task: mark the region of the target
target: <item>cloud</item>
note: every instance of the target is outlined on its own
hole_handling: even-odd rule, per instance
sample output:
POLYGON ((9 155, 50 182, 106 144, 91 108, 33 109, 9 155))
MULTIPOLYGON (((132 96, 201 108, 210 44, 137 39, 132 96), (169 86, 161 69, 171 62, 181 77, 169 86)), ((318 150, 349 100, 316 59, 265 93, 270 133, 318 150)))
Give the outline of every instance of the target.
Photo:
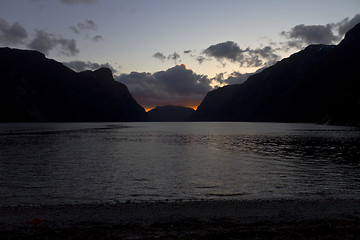
POLYGON ((345 33, 355 26, 356 24, 360 22, 360 14, 356 14, 350 21, 348 17, 337 23, 329 23, 325 25, 307 25, 301 24, 294 27, 289 31, 283 31, 279 34, 285 37, 289 40, 285 44, 285 48, 296 48, 300 49, 308 45, 313 44, 336 44, 344 37, 345 33))
MULTIPOLYGON (((181 64, 167 70, 153 73, 139 72, 133 72, 129 74, 122 74, 114 79, 125 84, 135 99, 145 108, 152 108, 156 106, 169 105, 196 106, 200 104, 206 94, 207 93, 216 87, 231 84, 240 84, 246 81, 248 77, 256 73, 247 73, 243 74, 238 72, 234 72, 228 75, 224 73, 217 74, 217 76, 213 78, 207 78, 209 76, 197 74, 190 69, 187 69, 185 65, 181 64)), ((262 68, 256 72, 262 71, 262 68)))
MULTIPOLYGON (((86 20, 83 22, 78 23, 76 26, 71 26, 69 27, 74 33, 79 34, 86 33, 85 38, 89 38, 89 36, 88 32, 92 30, 92 31, 96 31, 97 30, 97 26, 95 22, 92 20, 86 20)), ((91 40, 95 42, 100 42, 98 41, 104 40, 103 36, 99 35, 97 35, 91 38, 91 40)))
POLYGON ((69 5, 80 4, 91 4, 99 2, 96 0, 60 0, 61 3, 69 5))
POLYGON ((113 73, 117 73, 117 70, 112 67, 109 63, 101 64, 95 63, 88 61, 72 61, 70 62, 63 62, 64 65, 74 70, 75 71, 79 72, 87 70, 96 70, 100 68, 105 67, 111 69, 113 73))
POLYGON ((240 84, 246 81, 246 80, 252 75, 256 73, 247 73, 243 74, 235 71, 236 72, 231 73, 223 82, 229 85, 236 84, 240 84))
POLYGON ((8 46, 14 46, 19 45, 26 46, 31 49, 37 50, 47 55, 52 50, 58 47, 59 49, 59 53, 68 56, 74 56, 79 53, 79 50, 74 39, 67 39, 62 37, 62 36, 49 33, 43 30, 35 30, 35 37, 29 40, 28 34, 25 28, 21 24, 17 22, 10 24, 4 19, 0 18, 0 44, 8 46))
POLYGON ((101 35, 97 35, 93 37, 92 40, 92 41, 97 42, 102 41, 100 40, 104 40, 104 39, 101 35))
POLYGON ((335 26, 334 24, 320 25, 307 25, 301 24, 292 28, 290 31, 286 32, 285 31, 281 32, 281 35, 286 37, 286 38, 299 41, 308 45, 316 43, 317 44, 332 44, 340 40, 340 37, 334 34, 333 30, 335 26))
POLYGON ((180 56, 179 54, 175 52, 171 54, 170 54, 166 57, 163 53, 159 52, 156 52, 152 57, 157 59, 163 62, 167 59, 167 60, 171 60, 175 62, 175 64, 180 60, 180 56))
POLYGON ((245 53, 245 58, 242 62, 246 65, 260 67, 266 67, 270 66, 274 64, 278 61, 280 60, 280 56, 275 53, 276 51, 270 46, 264 46, 266 47, 253 49, 248 48, 244 51, 245 53))
POLYGON ((226 73, 221 73, 217 74, 214 78, 210 79, 213 81, 213 85, 217 86, 215 85, 221 86, 226 85, 241 84, 245 82, 249 77, 262 71, 267 67, 264 67, 259 69, 255 72, 251 73, 242 73, 235 71, 226 76, 228 77, 226 79, 225 77, 226 73))
MULTIPOLYGON (((276 54, 274 49, 270 46, 266 46, 262 48, 250 49, 252 48, 241 49, 239 45, 232 41, 227 41, 213 45, 212 45, 204 50, 203 54, 211 58, 213 57, 225 66, 227 64, 223 61, 227 60, 233 62, 239 62, 240 66, 251 67, 259 67, 268 66, 273 64, 281 58, 276 54)), ((201 63, 206 60, 204 57, 198 57, 197 59, 199 63, 201 63)))
POLYGON ((217 43, 219 44, 212 45, 203 51, 204 54, 210 57, 214 57, 219 60, 226 59, 234 62, 239 60, 241 57, 242 52, 243 54, 243 50, 241 50, 237 43, 230 41, 226 41, 228 42, 217 43))
POLYGON ((0 18, 0 43, 6 45, 16 45, 23 44, 24 40, 28 37, 27 31, 25 29, 20 23, 16 22, 12 24, 10 24, 4 19, 0 18))
POLYGON ((205 57, 201 56, 197 56, 196 59, 200 65, 201 64, 207 59, 205 57))
POLYGON ((179 58, 180 60, 180 55, 177 53, 175 52, 173 53, 167 56, 169 57, 166 59, 171 60, 172 60, 176 63, 178 60, 179 58))
POLYGON ((58 36, 54 34, 45 32, 44 30, 36 30, 36 36, 28 45, 29 48, 37 50, 47 55, 50 51, 59 46, 61 50, 60 49, 60 53, 69 56, 74 56, 78 54, 79 50, 76 45, 76 41, 73 39, 66 39, 60 36, 58 36))
POLYGON ((337 24, 338 26, 338 32, 340 36, 342 36, 344 35, 357 24, 360 23, 360 14, 356 14, 350 21, 349 18, 346 18, 337 24))
POLYGON ((155 53, 152 57, 153 57, 163 62, 165 59, 166 61, 166 56, 163 54, 159 52, 155 53))
POLYGON ((79 23, 75 26, 71 26, 70 28, 74 33, 79 34, 83 32, 83 31, 92 30, 97 30, 97 26, 93 20, 85 20, 85 22, 81 23, 79 23))
POLYGON ((208 91, 212 90, 211 81, 206 75, 200 75, 195 73, 184 65, 178 65, 165 71, 160 71, 152 74, 143 72, 144 73, 133 72, 129 74, 122 74, 115 79, 125 84, 129 89, 134 98, 143 106, 147 108, 163 105, 179 105, 192 106, 200 104, 203 98, 208 91))
POLYGON ((196 50, 184 50, 183 53, 188 55, 194 58, 198 57, 196 55, 196 50))

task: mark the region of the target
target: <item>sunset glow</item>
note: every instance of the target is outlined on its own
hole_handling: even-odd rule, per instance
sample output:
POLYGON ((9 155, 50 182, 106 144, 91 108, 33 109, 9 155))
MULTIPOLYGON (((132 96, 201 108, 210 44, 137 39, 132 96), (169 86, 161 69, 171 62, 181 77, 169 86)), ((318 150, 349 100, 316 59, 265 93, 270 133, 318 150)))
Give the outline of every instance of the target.
POLYGON ((191 108, 195 110, 197 110, 198 106, 185 106, 191 108))
POLYGON ((16 0, 2 0, 0 11, 0 46, 36 50, 78 72, 89 70, 93 71, 103 67, 111 69, 115 81, 125 84, 134 99, 148 111, 156 106, 173 105, 187 106, 196 109, 208 92, 222 86, 243 83, 248 77, 247 73, 252 73, 270 66, 311 44, 337 44, 344 35, 344 28, 360 19, 360 1, 356 0, 335 1, 328 5, 328 0, 276 1, 270 5, 263 1, 230 1, 225 3, 221 1, 206 1, 206 12, 203 1, 162 1, 158 0, 146 1, 123 1, 109 0, 104 2, 99 0, 30 0, 26 1, 16 0))
MULTIPOLYGON (((191 109, 197 110, 197 107, 199 106, 186 106, 186 105, 183 107, 193 108, 191 109)), ((144 108, 146 112, 148 112, 156 107, 151 107, 153 108, 144 108)))

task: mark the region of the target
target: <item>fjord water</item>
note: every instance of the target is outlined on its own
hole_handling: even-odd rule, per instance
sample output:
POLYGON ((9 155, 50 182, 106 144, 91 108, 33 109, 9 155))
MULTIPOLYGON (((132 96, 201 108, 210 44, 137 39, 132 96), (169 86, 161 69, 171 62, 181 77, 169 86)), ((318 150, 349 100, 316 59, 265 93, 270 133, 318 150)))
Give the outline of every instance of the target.
POLYGON ((310 124, 203 122, 193 123, 182 123, 0 123, 0 205, 74 204, 83 203, 112 203, 129 201, 136 201, 222 199, 287 199, 360 198, 360 130, 353 127, 329 126, 310 124))

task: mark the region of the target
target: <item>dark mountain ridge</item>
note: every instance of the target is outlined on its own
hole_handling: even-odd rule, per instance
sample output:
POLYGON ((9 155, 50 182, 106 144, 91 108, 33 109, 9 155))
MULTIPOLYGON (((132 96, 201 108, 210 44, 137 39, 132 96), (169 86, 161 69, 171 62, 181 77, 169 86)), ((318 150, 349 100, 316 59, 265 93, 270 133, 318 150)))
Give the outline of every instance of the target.
POLYGON ((194 115, 192 120, 205 121, 259 121, 282 122, 311 122, 339 124, 360 124, 360 118, 360 23, 347 33, 343 41, 337 45, 311 45, 255 75, 249 77, 247 81, 239 85, 232 85, 217 89, 208 93, 194 115))
POLYGON ((55 122, 100 121, 144 121, 148 120, 145 110, 134 100, 125 85, 114 80, 110 69, 102 68, 95 71, 88 71, 77 73, 58 62, 46 58, 44 54, 35 51, 4 48, 0 48, 0 122, 33 122, 42 121, 55 122))
POLYGON ((195 111, 194 109, 186 107, 180 106, 174 106, 168 105, 170 106, 159 106, 149 111, 148 114, 150 121, 157 122, 175 122, 188 121, 190 117, 195 111))

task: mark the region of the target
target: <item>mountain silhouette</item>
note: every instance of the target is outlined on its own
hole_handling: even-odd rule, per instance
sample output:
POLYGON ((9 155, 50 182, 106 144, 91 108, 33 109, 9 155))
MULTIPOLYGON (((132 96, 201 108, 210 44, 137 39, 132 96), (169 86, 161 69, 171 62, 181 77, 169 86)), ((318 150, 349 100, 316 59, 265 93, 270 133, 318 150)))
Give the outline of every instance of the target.
POLYGON ((134 100, 125 85, 114 80, 110 69, 102 68, 95 71, 88 71, 77 73, 54 60, 48 59, 42 53, 35 51, 4 48, 0 48, 0 122, 28 122, 47 121, 51 122, 88 121, 144 121, 148 120, 145 110, 134 100))
POLYGON ((251 76, 243 84, 226 86, 209 92, 204 99, 193 116, 192 120, 203 121, 255 121, 288 122, 310 122, 336 124, 360 124, 360 118, 360 23, 346 34, 344 39, 337 45, 311 45, 255 75, 251 76))
POLYGON ((191 108, 180 106, 159 106, 149 111, 148 114, 150 121, 157 122, 178 122, 185 121, 189 120, 190 116, 195 112, 195 110, 191 108))

